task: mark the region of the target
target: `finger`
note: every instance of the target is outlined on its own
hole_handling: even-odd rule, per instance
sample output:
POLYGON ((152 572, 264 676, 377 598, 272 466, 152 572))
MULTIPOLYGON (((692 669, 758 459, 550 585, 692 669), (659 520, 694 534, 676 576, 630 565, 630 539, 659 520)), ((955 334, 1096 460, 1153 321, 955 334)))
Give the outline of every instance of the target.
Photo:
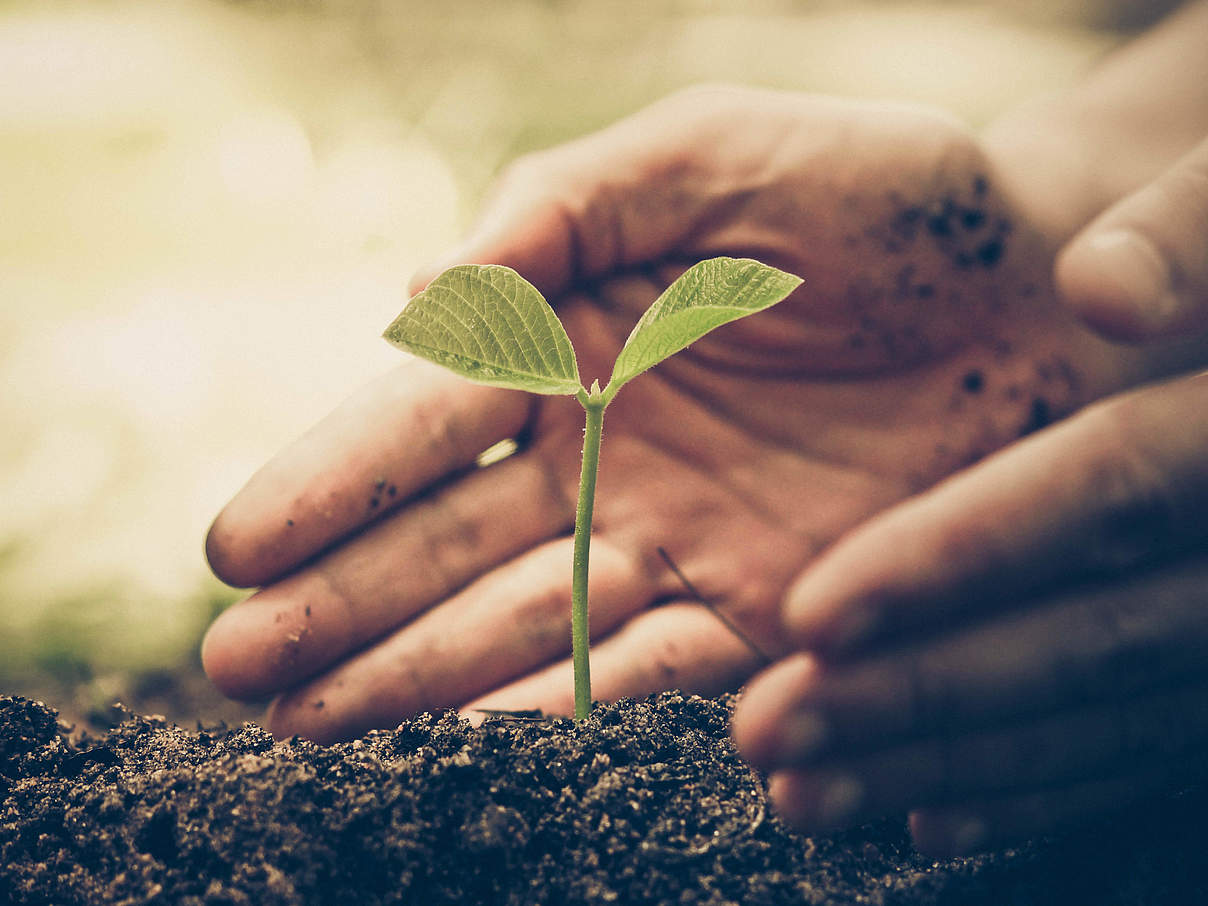
POLYGON ((734 716, 734 734, 753 763, 765 766, 851 758, 860 753, 927 737, 960 736, 1012 719, 1030 720, 1048 712, 1099 703, 1203 674, 1208 658, 1208 559, 1202 556, 1134 579, 1076 591, 942 637, 849 661, 826 663, 800 655, 773 666, 750 684, 734 716))
MULTIPOLYGON (((710 696, 734 690, 761 664, 760 659, 711 612, 699 604, 679 601, 640 613, 615 632, 591 646, 592 696, 594 701, 614 701, 626 697, 640 697, 670 689, 710 696)), ((466 704, 462 711, 538 709, 547 714, 568 715, 574 713, 573 674, 570 659, 565 659, 466 704)), ((601 628, 593 608, 592 633, 601 628)))
POLYGON ((828 832, 917 807, 960 803, 1014 792, 1053 787, 1136 769, 1140 765, 1181 760, 1208 745, 1208 681, 1201 679, 1195 683, 1106 704, 1070 710, 987 731, 923 739, 865 755, 803 767, 780 765, 773 788, 778 808, 787 819, 810 832, 828 832))
POLYGON ((1018 842, 1033 836, 1076 826, 1119 811, 1159 795, 1202 782, 1204 777, 1204 762, 1202 754, 1185 761, 1150 766, 1106 778, 1098 778, 1055 789, 971 801, 962 805, 921 809, 910 815, 910 829, 917 848, 925 854, 935 858, 957 857, 1018 842))
POLYGON ((732 114, 748 114, 754 104, 778 111, 790 96, 713 86, 683 90, 582 139, 520 158, 503 173, 470 235, 440 260, 420 270, 409 285, 412 292, 419 291, 444 268, 460 263, 497 263, 512 266, 548 296, 568 289, 577 279, 591 278, 651 261, 675 249, 686 236, 706 222, 710 211, 725 203, 728 189, 749 193, 753 161, 765 162, 768 156, 761 145, 746 159, 739 156, 724 167, 710 155, 734 134, 732 114))
POLYGON ((208 676, 225 694, 238 698, 258 698, 293 686, 361 648, 520 552, 570 529, 575 505, 563 492, 535 448, 452 483, 381 522, 309 566, 226 610, 214 621, 203 643, 202 658, 208 676))
POLYGON ((1208 326, 1208 139, 1156 180, 1118 203, 1082 231, 1061 253, 1056 264, 1056 282, 1063 297, 1092 326, 1111 337, 1132 341, 1192 332, 1208 326))
MULTIPOLYGON (((300 734, 320 741, 347 738, 371 728, 392 726, 413 713, 455 706, 562 656, 569 650, 572 538, 560 538, 507 563, 437 607, 426 612, 390 636, 301 687, 284 694, 273 706, 269 723, 277 735, 300 734)), ((650 599, 651 579, 638 563, 605 540, 595 539, 589 588, 595 622, 600 631, 607 632, 650 599)))
POLYGON ((417 292, 446 267, 461 263, 497 263, 511 265, 547 295, 567 290, 576 276, 591 277, 650 258, 664 251, 678 237, 674 222, 679 212, 664 210, 637 230, 624 233, 632 225, 627 209, 640 201, 671 163, 665 158, 679 145, 660 140, 661 130, 653 130, 649 110, 621 120, 598 132, 566 144, 519 158, 505 170, 489 197, 482 214, 469 235, 458 246, 414 275, 409 291, 417 292))
POLYGON ((874 638, 891 638, 908 629, 939 628, 956 615, 1082 575, 1112 573, 1202 542, 1208 531, 1201 514, 1208 499, 1208 470, 1203 469, 1203 450, 1208 447, 1208 373, 1119 397, 1089 408, 1064 423, 1017 444, 876 517, 841 540, 806 570, 787 595, 784 619, 801 646, 836 656, 874 638))
POLYGON ((496 441, 518 434, 529 416, 532 403, 524 394, 473 385, 425 362, 410 361, 363 388, 310 431, 263 467, 219 514, 206 537, 206 554, 215 573, 227 583, 244 588, 264 584, 290 571, 326 547, 372 521, 443 476, 473 463, 476 456, 496 441))

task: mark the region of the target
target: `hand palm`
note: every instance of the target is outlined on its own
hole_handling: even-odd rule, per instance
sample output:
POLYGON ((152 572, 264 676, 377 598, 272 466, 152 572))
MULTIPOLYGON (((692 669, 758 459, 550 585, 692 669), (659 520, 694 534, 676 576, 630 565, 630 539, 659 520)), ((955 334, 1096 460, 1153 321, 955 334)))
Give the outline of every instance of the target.
MULTIPOLYGON (((668 554, 702 597, 729 616, 769 657, 785 653, 776 610, 784 588, 817 551, 859 520, 1079 406, 1088 398, 1088 385, 1099 385, 1102 347, 1077 327, 1034 280, 1046 265, 1038 246, 1033 260, 992 273, 927 261, 944 253, 934 246, 895 261, 882 323, 870 312, 876 276, 864 267, 864 285, 846 295, 846 313, 805 287, 796 297, 748 322, 733 323, 624 389, 608 412, 596 516, 596 534, 627 550, 658 578, 657 601, 690 598, 682 578, 665 563, 668 554), (930 303, 938 293, 961 301, 960 317, 930 303), (926 268, 933 273, 922 296, 907 276, 926 268), (824 306, 830 322, 820 326, 817 312, 824 306)), ((607 364, 632 323, 675 274, 671 266, 663 279, 638 274, 599 286, 592 295, 561 306, 588 376, 607 373, 607 364)), ((532 447, 573 499, 582 417, 576 406, 553 401, 543 407, 532 447)), ((813 248, 815 258, 837 251, 813 248)), ((857 270, 838 262, 839 273, 857 270)))
MULTIPOLYGON (((609 698, 675 686, 709 693, 736 684, 760 665, 760 658, 697 599, 682 577, 769 657, 784 653, 777 611, 783 590, 813 554, 865 517, 1109 389, 1112 354, 1057 308, 1048 290, 1049 248, 993 193, 985 162, 968 139, 907 118, 904 125, 871 128, 861 141, 818 143, 811 130, 770 129, 779 149, 798 141, 809 165, 751 171, 742 161, 776 159, 756 142, 725 165, 709 164, 719 192, 698 197, 665 175, 643 195, 644 210, 613 209, 614 232, 635 231, 625 221, 657 207, 696 227, 658 249, 653 267, 627 273, 625 256, 580 268, 603 279, 558 303, 586 381, 605 376, 629 328, 685 261, 717 254, 751 255, 806 278, 801 292, 768 312, 724 327, 624 388, 606 414, 592 563, 593 674, 596 697, 609 698), (903 130, 911 135, 909 157, 899 150, 903 130)), ((528 444, 508 462, 449 481, 224 616, 207 647, 207 668, 236 693, 275 691, 302 682, 275 707, 276 727, 327 738, 390 722, 405 713, 455 704, 569 711, 569 539, 582 435, 582 410, 570 399, 532 399, 482 388, 466 412, 490 424, 480 434, 432 412, 461 388, 428 394, 429 447, 464 456, 475 444, 527 424, 528 444)), ((313 477, 316 490, 293 499, 298 523, 321 501, 352 499, 396 454, 376 439, 377 452, 345 464, 347 493, 313 477)), ((287 567, 299 557, 279 527, 260 544, 287 567)), ((304 486, 295 464, 262 481, 275 489, 304 486)), ((238 514, 216 524, 212 553, 237 532, 238 514)), ((388 417, 381 391, 355 418, 388 417)), ((320 541, 339 529, 316 530, 320 541)))

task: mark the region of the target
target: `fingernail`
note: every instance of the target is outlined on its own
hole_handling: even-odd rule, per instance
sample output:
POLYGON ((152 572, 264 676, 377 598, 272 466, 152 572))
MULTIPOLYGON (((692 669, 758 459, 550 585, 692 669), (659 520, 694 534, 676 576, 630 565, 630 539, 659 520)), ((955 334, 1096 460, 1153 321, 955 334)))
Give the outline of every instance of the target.
POLYGON ((827 726, 821 717, 813 712, 797 712, 786 718, 779 727, 779 739, 775 754, 776 760, 782 763, 806 760, 820 751, 826 742, 828 734, 827 726))
POLYGON ((862 805, 865 797, 865 788, 862 782, 851 776, 840 776, 830 781, 823 789, 818 801, 816 820, 821 827, 841 827, 847 824, 855 815, 862 805))
POLYGON ((1119 293, 1119 301, 1129 304, 1136 316, 1151 329, 1160 329, 1172 322, 1178 314, 1180 303, 1171 286, 1169 269, 1163 257, 1150 239, 1134 230, 1115 229, 1092 236, 1086 242, 1085 250, 1094 256, 1094 266, 1100 275, 1100 279, 1114 287, 1119 293))

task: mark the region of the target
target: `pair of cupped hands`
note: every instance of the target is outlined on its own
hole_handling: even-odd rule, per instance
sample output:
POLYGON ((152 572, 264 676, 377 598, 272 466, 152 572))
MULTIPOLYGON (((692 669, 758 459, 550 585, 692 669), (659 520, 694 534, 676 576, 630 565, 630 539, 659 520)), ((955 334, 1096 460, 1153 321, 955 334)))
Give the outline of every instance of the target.
MULTIPOLYGON (((594 696, 602 700, 672 688, 710 694, 747 684, 733 718, 733 737, 750 762, 767 771, 779 813, 811 833, 907 810, 916 844, 935 855, 964 853, 1084 819, 1198 781, 1208 748, 1208 375, 1188 375, 1129 390, 1175 367, 1166 337, 1195 334, 1207 319, 1208 145, 1073 236, 1045 234, 1017 188, 1027 182, 958 125, 927 111, 720 87, 680 93, 593 136, 519 160, 505 173, 470 239, 413 282, 417 291, 446 264, 509 264, 552 299, 576 347, 583 378, 603 377, 638 316, 689 263, 720 254, 753 257, 803 277, 804 285, 780 306, 717 331, 627 386, 607 412, 593 539, 590 591, 594 696)), ((263 468, 219 515, 206 542, 213 570, 228 583, 262 588, 218 617, 204 642, 204 666, 221 690, 240 698, 271 697, 272 731, 330 741, 442 707, 571 711, 570 561, 583 415, 575 401, 472 385, 420 360, 408 360, 351 399, 263 468), (502 438, 520 439, 514 456, 476 468, 479 453, 502 438)))

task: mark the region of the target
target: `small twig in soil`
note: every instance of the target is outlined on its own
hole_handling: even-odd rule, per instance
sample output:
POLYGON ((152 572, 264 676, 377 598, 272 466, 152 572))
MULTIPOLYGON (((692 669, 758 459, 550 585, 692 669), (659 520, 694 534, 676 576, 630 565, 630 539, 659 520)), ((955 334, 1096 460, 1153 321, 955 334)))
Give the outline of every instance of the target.
POLYGON ((658 546, 656 550, 664 561, 683 585, 693 599, 711 612, 726 628, 749 648, 765 665, 772 663, 772 659, 756 645, 752 639, 748 636, 727 616, 715 605, 703 596, 688 579, 673 560, 664 547, 658 546))
POLYGON ((475 708, 474 712, 483 714, 486 718, 513 721, 522 721, 537 722, 547 719, 540 709, 531 709, 515 710, 497 709, 475 708))
POLYGON ((749 836, 754 834, 763 823, 766 817, 767 811, 766 804, 761 802, 757 816, 748 827, 744 828, 745 834, 749 836))

